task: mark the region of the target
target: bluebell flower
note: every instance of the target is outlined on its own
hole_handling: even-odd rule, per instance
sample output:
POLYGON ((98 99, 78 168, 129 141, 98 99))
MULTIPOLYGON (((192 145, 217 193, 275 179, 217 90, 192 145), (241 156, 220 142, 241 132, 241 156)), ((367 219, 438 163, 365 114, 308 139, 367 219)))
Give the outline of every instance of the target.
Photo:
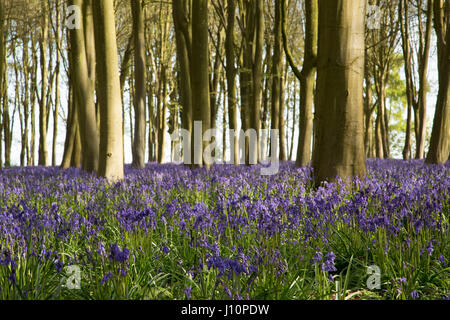
POLYGON ((413 290, 410 295, 412 295, 410 296, 414 299, 418 299, 419 297, 419 295, 417 291, 415 290, 413 290))
POLYGON ((120 263, 124 263, 124 262, 128 261, 129 255, 129 251, 125 246, 123 250, 120 250, 120 249, 117 244, 114 244, 110 246, 110 252, 109 259, 120 263))
POLYGON ((184 289, 184 293, 186 297, 186 299, 191 299, 191 295, 192 287, 190 286, 184 289))
POLYGON ((102 285, 106 283, 108 281, 113 277, 113 275, 110 271, 109 273, 105 275, 101 281, 101 283, 102 285))

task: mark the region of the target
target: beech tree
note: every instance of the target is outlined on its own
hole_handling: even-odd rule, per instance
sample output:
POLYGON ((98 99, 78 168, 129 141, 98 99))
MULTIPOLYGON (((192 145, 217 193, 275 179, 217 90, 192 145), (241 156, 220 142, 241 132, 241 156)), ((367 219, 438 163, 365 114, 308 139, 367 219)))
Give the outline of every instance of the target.
POLYGON ((337 176, 344 178, 364 175, 366 171, 365 163, 363 121, 363 90, 364 68, 365 32, 365 16, 366 0, 337 0, 332 2, 319 2, 318 74, 317 83, 317 123, 318 127, 317 140, 314 147, 313 160, 314 175, 317 183, 334 180, 337 176))
POLYGON ((98 170, 99 152, 99 139, 97 131, 96 113, 94 100, 95 80, 95 47, 90 37, 94 35, 93 30, 92 0, 72 0, 73 5, 76 5, 82 8, 83 16, 82 22, 80 28, 71 30, 71 49, 73 50, 71 63, 73 63, 74 91, 76 95, 76 100, 82 151, 82 164, 84 169, 89 172, 94 172, 98 170))
POLYGON ((450 1, 434 0, 434 18, 435 26, 438 42, 438 59, 439 81, 439 89, 436 107, 430 144, 430 149, 427 157, 426 162, 432 164, 444 164, 449 158, 450 154, 450 1))
POLYGON ((146 120, 145 106, 146 96, 146 60, 145 45, 144 22, 143 7, 145 3, 141 0, 131 0, 131 3, 133 15, 133 36, 134 40, 135 82, 134 108, 135 112, 135 126, 133 150, 133 166, 142 170, 145 166, 146 120))
MULTIPOLYGON (((201 121, 202 125, 202 133, 198 135, 198 139, 193 138, 192 141, 193 162, 201 167, 204 166, 203 151, 206 144, 203 140, 203 135, 205 131, 209 129, 211 120, 209 78, 208 69, 209 61, 208 57, 209 53, 208 46, 208 0, 194 0, 192 6, 192 56, 190 65, 191 69, 192 100, 193 116, 193 121, 201 121)), ((207 163, 205 167, 209 166, 207 163)))
POLYGON ((123 142, 123 138, 122 131, 117 129, 122 127, 120 85, 115 25, 114 6, 114 0, 97 0, 93 2, 93 8, 95 28, 95 42, 97 66, 98 90, 98 97, 100 108, 100 149, 98 174, 111 182, 123 179, 124 175, 123 142))

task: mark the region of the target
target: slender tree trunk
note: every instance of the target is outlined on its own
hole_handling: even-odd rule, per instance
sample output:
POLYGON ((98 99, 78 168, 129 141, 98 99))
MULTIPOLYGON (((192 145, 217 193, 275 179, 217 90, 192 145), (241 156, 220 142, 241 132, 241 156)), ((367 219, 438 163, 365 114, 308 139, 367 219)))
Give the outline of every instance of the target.
MULTIPOLYGON (((0 94, 3 98, 2 108, 3 106, 2 115, 2 122, 4 141, 4 152, 5 156, 4 163, 6 167, 10 166, 11 143, 10 134, 12 125, 11 124, 9 109, 8 84, 8 80, 7 65, 4 61, 5 67, 3 77, 3 89, 0 94)), ((6 61, 6 55, 4 60, 6 61)))
MULTIPOLYGON (((6 84, 5 80, 6 66, 6 45, 5 36, 7 35, 5 23, 5 5, 4 0, 0 0, 0 106, 2 106, 2 100, 4 97, 3 91, 7 91, 4 87, 6 84)), ((2 136, 3 122, 0 118, 0 169, 3 165, 2 152, 2 136)))
MULTIPOLYGON (((225 46, 226 54, 226 71, 227 87, 228 117, 229 129, 235 131, 237 130, 237 123, 238 119, 236 89, 236 79, 237 71, 236 67, 235 42, 236 9, 237 7, 236 0, 228 0, 227 23, 225 46)), ((240 165, 239 150, 239 137, 235 134, 229 138, 234 140, 232 145, 230 141, 230 151, 232 155, 231 161, 236 165, 240 165), (232 151, 231 147, 234 147, 232 151)))
POLYGON ((405 144, 403 150, 403 159, 406 160, 410 159, 412 155, 411 130, 412 124, 412 111, 415 99, 414 87, 412 79, 411 50, 409 32, 409 19, 408 0, 400 0, 399 5, 399 18, 400 28, 402 40, 402 46, 404 61, 404 66, 406 82, 407 110, 407 118, 405 138, 405 144))
POLYGON ((56 150, 57 146, 58 126, 58 120, 60 93, 59 94, 60 86, 60 75, 61 45, 60 35, 61 35, 60 17, 59 0, 56 0, 56 28, 55 32, 56 54, 55 79, 55 97, 53 118, 54 122, 53 123, 53 132, 52 155, 52 166, 55 167, 56 165, 56 150))
POLYGON ((282 62, 282 66, 283 74, 280 85, 280 109, 279 124, 280 132, 279 136, 280 154, 280 161, 287 161, 287 154, 286 131, 286 127, 288 123, 286 119, 286 112, 285 95, 285 91, 287 78, 287 74, 285 70, 283 59, 282 62))
POLYGON ((260 148, 261 114, 262 96, 263 64, 263 52, 265 28, 264 5, 264 0, 255 0, 255 42, 253 51, 254 53, 252 68, 253 78, 252 89, 252 105, 251 128, 255 129, 257 134, 256 145, 253 154, 249 154, 250 163, 257 163, 259 159, 260 148))
POLYGON ((419 69, 419 84, 420 86, 418 94, 418 102, 416 115, 418 126, 417 130, 418 136, 416 136, 416 159, 424 159, 426 132, 426 118, 427 96, 427 87, 428 83, 427 79, 427 75, 429 59, 429 54, 431 42, 432 21, 433 15, 433 0, 427 0, 427 18, 425 34, 422 37, 421 18, 419 21, 420 26, 419 28, 421 36, 420 36, 419 69))
POLYGON ((97 0, 93 2, 93 8, 95 28, 95 37, 97 64, 97 75, 99 86, 98 98, 101 112, 100 137, 99 175, 110 181, 122 180, 124 176, 123 145, 123 138, 121 130, 116 129, 122 127, 120 85, 115 27, 114 6, 114 0, 97 0))
POLYGON ((36 108, 37 86, 37 71, 38 65, 36 47, 36 42, 32 36, 32 41, 31 45, 32 51, 32 72, 31 91, 30 89, 31 97, 31 126, 30 149, 30 156, 28 162, 28 166, 34 166, 35 164, 36 135, 36 108))
POLYGON ((23 102, 24 118, 24 129, 22 139, 21 162, 24 166, 27 163, 29 155, 28 135, 29 113, 29 95, 30 97, 29 86, 30 72, 28 46, 28 37, 24 36, 22 41, 23 45, 22 58, 23 70, 24 82, 23 86, 24 86, 23 102))
POLYGON ((364 175, 366 171, 365 165, 363 115, 363 90, 364 68, 365 32, 365 16, 366 0, 336 0, 331 3, 319 2, 319 28, 317 93, 318 133, 313 156, 313 162, 314 174, 317 185, 326 180, 334 181, 337 177, 344 178, 364 175))
POLYGON ((48 68, 47 64, 48 52, 47 53, 48 45, 48 10, 46 0, 41 2, 42 15, 41 34, 41 38, 39 43, 40 53, 41 84, 41 95, 39 101, 39 155, 38 164, 44 166, 48 165, 47 136, 47 118, 48 110, 47 101, 48 79, 48 68))
POLYGON ((306 10, 305 39, 305 51, 303 67, 301 72, 296 66, 293 60, 292 55, 289 49, 287 37, 286 18, 287 15, 286 0, 282 0, 283 10, 282 9, 283 26, 282 30, 283 34, 283 43, 287 59, 292 70, 300 82, 300 119, 299 124, 300 128, 297 155, 296 166, 300 167, 309 165, 311 160, 311 154, 313 130, 313 116, 314 90, 317 59, 318 23, 318 15, 319 11, 318 0, 306 0, 305 5, 306 10))
MULTIPOLYGON (((271 102, 271 130, 280 130, 280 126, 281 120, 279 119, 283 117, 283 114, 281 112, 281 88, 282 90, 281 82, 283 77, 282 64, 282 1, 275 1, 275 11, 274 34, 274 43, 272 65, 272 79, 271 102)), ((272 154, 272 158, 274 157, 278 157, 278 154, 272 154)), ((276 150, 271 150, 272 152, 276 150)))

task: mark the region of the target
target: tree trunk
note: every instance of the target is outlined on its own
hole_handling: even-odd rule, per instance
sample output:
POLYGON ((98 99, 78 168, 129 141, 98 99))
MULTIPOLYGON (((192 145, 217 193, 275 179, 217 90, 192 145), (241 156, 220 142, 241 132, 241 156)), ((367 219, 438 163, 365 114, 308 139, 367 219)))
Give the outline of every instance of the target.
POLYGON ((120 85, 115 27, 114 6, 114 0, 97 0, 93 2, 93 8, 95 28, 95 39, 97 63, 97 75, 99 87, 98 98, 101 112, 100 139, 99 175, 112 182, 124 179, 123 142, 122 131, 117 129, 122 127, 120 85))
POLYGON ((135 94, 134 99, 135 121, 135 129, 133 149, 133 166, 142 170, 145 166, 146 128, 146 113, 145 109, 146 89, 146 62, 144 24, 143 9, 144 3, 140 0, 131 0, 131 3, 133 15, 133 27, 135 56, 135 94))
POLYGON ((402 47, 404 60, 404 64, 406 83, 407 109, 407 124, 405 136, 405 144, 403 150, 403 159, 406 160, 411 159, 412 155, 411 130, 412 124, 412 111, 414 104, 415 98, 414 87, 412 79, 411 50, 409 34, 409 21, 408 0, 401 0, 399 6, 399 18, 400 28, 402 40, 402 47))
MULTIPOLYGON (((236 0, 228 0, 227 24, 225 45, 226 55, 226 73, 228 94, 227 99, 228 104, 229 126, 230 130, 237 131, 238 112, 237 114, 236 81, 237 70, 236 67, 235 42, 235 36, 236 6, 236 0)), ((239 139, 236 133, 230 137, 234 142, 232 145, 233 149, 232 151, 230 145, 230 151, 234 157, 229 159, 236 165, 240 165, 239 150, 239 139)))
POLYGON ((259 160, 260 141, 261 121, 262 84, 263 76, 263 52, 265 28, 264 7, 264 0, 255 0, 255 36, 253 52, 254 52, 252 67, 253 78, 252 89, 251 128, 255 129, 257 138, 255 147, 250 149, 253 150, 253 154, 249 154, 249 160, 251 164, 256 164, 259 160))
POLYGON ((203 155, 203 151, 206 145, 202 140, 203 133, 210 128, 211 115, 209 94, 208 57, 208 0, 195 0, 192 5, 192 46, 191 73, 192 97, 193 121, 201 121, 202 125, 201 138, 200 134, 192 139, 192 148, 194 164, 201 167, 204 165, 209 169, 209 163, 204 163, 203 155))
POLYGON ((306 12, 305 35, 305 50, 303 67, 301 71, 296 67, 288 45, 286 21, 287 11, 286 4, 286 0, 282 0, 283 10, 282 9, 283 28, 282 26, 284 48, 288 62, 292 70, 300 82, 300 119, 299 124, 300 128, 297 155, 296 166, 300 167, 309 165, 311 160, 311 155, 313 128, 313 115, 314 93, 317 53, 318 29, 318 0, 307 0, 305 3, 306 12))
POLYGON ((435 25, 438 41, 438 59, 439 81, 439 90, 430 144, 430 149, 427 157, 426 162, 432 164, 442 164, 449 160, 450 152, 450 63, 450 5, 448 1, 441 1, 435 0, 434 7, 434 15, 435 25))
POLYGON ((55 79, 55 97, 53 117, 54 122, 53 123, 53 132, 52 155, 52 166, 55 167, 56 165, 56 150, 57 146, 58 126, 59 101, 60 97, 60 92, 59 94, 60 86, 60 72, 61 48, 60 33, 61 35, 60 16, 59 1, 57 0, 56 3, 56 28, 55 32, 56 54, 55 79))
POLYGON ((77 96, 77 107, 79 122, 79 130, 82 148, 82 161, 83 169, 89 172, 95 172, 98 168, 99 146, 99 141, 97 133, 97 129, 96 114, 94 98, 95 83, 90 76, 94 73, 89 71, 89 61, 92 61, 93 57, 89 60, 86 58, 92 54, 86 50, 93 47, 87 45, 89 39, 84 36, 88 34, 85 30, 88 25, 87 21, 92 17, 89 0, 72 0, 72 3, 83 8, 84 15, 83 24, 80 29, 73 29, 71 32, 71 48, 73 51, 72 58, 73 66, 74 92, 77 96))
MULTIPOLYGON (((281 112, 281 83, 283 75, 282 66, 282 1, 275 1, 275 11, 274 34, 274 44, 272 64, 272 79, 271 102, 271 130, 280 130, 280 126, 281 120, 279 119, 283 117, 283 114, 281 112)), ((271 154, 272 158, 278 158, 278 154, 271 154)), ((272 152, 276 150, 271 150, 272 152)))
POLYGON ((283 74, 280 85, 280 109, 279 124, 280 132, 279 136, 280 156, 280 161, 287 161, 286 127, 288 123, 286 116, 285 92, 287 77, 287 70, 284 66, 283 59, 282 62, 282 66, 283 74))
MULTIPOLYGON (((186 11, 187 4, 186 0, 172 1, 173 11, 173 17, 175 29, 175 33, 177 54, 179 85, 179 89, 180 103, 182 107, 181 114, 182 129, 188 130, 189 135, 188 139, 191 139, 192 133, 192 126, 193 122, 192 113, 192 93, 190 73, 191 41, 192 43, 191 27, 188 22, 186 11)), ((187 165, 191 158, 191 150, 183 150, 184 158, 184 163, 187 165)))
POLYGON ((333 181, 336 177, 345 178, 364 175, 366 171, 364 147, 363 108, 364 52, 365 48, 365 0, 337 0, 331 3, 327 2, 319 2, 319 34, 318 57, 317 100, 318 130, 316 146, 313 156, 313 164, 315 180, 317 185, 326 180, 333 181))
POLYGON ((47 59, 48 55, 47 51, 48 39, 48 10, 46 0, 41 2, 42 15, 41 34, 41 38, 39 43, 40 53, 41 84, 41 95, 39 101, 39 153, 38 164, 44 166, 48 165, 47 136, 47 118, 48 110, 47 101, 48 79, 48 72, 47 59))
POLYGON ((428 83, 427 76, 431 38, 433 11, 433 0, 428 0, 427 9, 427 22, 425 35, 422 35, 421 20, 419 18, 420 47, 419 52, 419 84, 420 86, 418 94, 418 101, 416 115, 418 116, 417 120, 418 126, 417 130, 418 136, 416 136, 416 159, 423 159, 424 157, 426 134, 426 118, 427 96, 427 87, 428 83))
MULTIPOLYGON (((4 0, 0 0, 0 106, 2 106, 2 100, 4 96, 3 92, 8 90, 5 90, 4 85, 6 86, 7 84, 5 80, 6 66, 6 41, 5 37, 7 34, 5 24, 5 7, 4 0)), ((3 121, 0 121, 0 169, 3 165, 2 152, 2 137, 3 121)))

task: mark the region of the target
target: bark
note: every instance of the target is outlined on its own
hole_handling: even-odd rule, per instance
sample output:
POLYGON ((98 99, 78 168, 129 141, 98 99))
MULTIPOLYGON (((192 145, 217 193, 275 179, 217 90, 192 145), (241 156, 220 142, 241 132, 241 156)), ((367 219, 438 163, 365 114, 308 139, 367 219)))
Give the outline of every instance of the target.
MULTIPOLYGON (((431 40, 432 21, 433 13, 433 0, 427 0, 427 17, 425 34, 423 31, 421 12, 419 12, 419 80, 418 101, 416 105, 415 115, 416 131, 416 159, 423 159, 425 150, 426 128, 427 85, 427 75, 429 59, 429 55, 431 40)), ((419 10, 422 10, 422 0, 419 3, 419 10)))
POLYGON ((281 80, 280 87, 280 109, 279 124, 280 132, 279 136, 280 154, 280 161, 287 161, 287 150, 286 127, 289 119, 285 119, 286 113, 285 96, 285 92, 287 77, 287 68, 285 71, 284 64, 282 60, 282 67, 284 75, 281 80))
MULTIPOLYGON (((5 37, 7 33, 6 34, 5 17, 5 5, 4 0, 0 0, 0 106, 2 106, 2 99, 6 99, 5 98, 4 92, 7 92, 6 88, 7 82, 5 81, 6 69, 6 41, 5 37)), ((2 152, 2 135, 4 119, 0 123, 0 169, 3 165, 2 152)))
MULTIPOLYGON (((284 117, 281 111, 281 88, 282 90, 281 83, 283 77, 282 70, 282 9, 283 11, 282 4, 284 1, 275 1, 275 11, 274 34, 274 44, 272 64, 272 75, 271 110, 271 130, 280 130, 280 118, 284 117)), ((272 158, 279 156, 277 155, 272 155, 272 158)), ((281 134, 280 137, 281 140, 281 134)))
POLYGON ((35 164, 36 135, 36 110, 37 88, 37 70, 38 66, 36 46, 36 42, 33 36, 31 45, 32 51, 32 63, 33 65, 32 70, 31 91, 30 89, 31 95, 31 126, 30 149, 30 156, 28 162, 28 166, 34 166, 35 164))
POLYGON ((408 0, 401 0, 399 4, 399 18, 400 28, 402 40, 402 47, 404 62, 405 78, 407 102, 407 118, 405 138, 405 144, 403 150, 403 159, 406 160, 411 159, 412 155, 411 130, 412 124, 412 109, 414 108, 415 98, 415 90, 412 78, 412 65, 411 60, 412 58, 409 31, 409 21, 408 0))
MULTIPOLYGON (((192 46, 191 73, 192 97, 193 117, 193 121, 202 121, 202 137, 206 130, 210 129, 210 123, 211 115, 209 93, 208 59, 209 55, 208 51, 208 0, 199 0, 193 1, 192 10, 192 46)), ((201 167, 204 165, 203 153, 204 147, 208 144, 198 139, 198 141, 194 138, 192 142, 193 159, 195 164, 201 167)), ((206 162, 205 167, 210 167, 206 162)))
POLYGON ((29 86, 30 72, 31 72, 29 64, 28 37, 24 36, 22 40, 23 46, 22 58, 24 83, 23 103, 24 117, 24 128, 22 136, 22 148, 20 158, 24 166, 29 156, 28 134, 29 114, 29 100, 30 95, 29 86))
POLYGON ((142 170, 145 166, 146 129, 146 113, 145 109, 146 89, 146 62, 144 25, 143 8, 144 2, 140 0, 131 0, 133 16, 133 27, 135 56, 135 94, 134 99, 135 121, 135 129, 133 149, 133 166, 142 170))
POLYGON ((366 92, 364 109, 365 119, 365 137, 364 139, 365 143, 366 157, 370 158, 374 158, 373 147, 373 120, 372 122, 374 108, 372 105, 372 91, 370 78, 366 70, 365 77, 366 84, 365 88, 366 92))
MULTIPOLYGON (((225 46, 226 54, 226 65, 227 91, 228 113, 229 119, 228 121, 230 130, 237 131, 237 122, 238 120, 236 90, 236 80, 237 70, 236 65, 235 44, 236 0, 228 0, 227 23, 225 46)), ((239 147, 238 136, 235 135, 230 138, 234 140, 234 150, 230 150, 235 159, 229 159, 236 165, 240 165, 239 156, 239 147)))
POLYGON ((260 143, 261 117, 262 92, 263 70, 263 51, 265 27, 264 6, 264 0, 255 0, 255 42, 253 50, 254 54, 252 66, 253 79, 252 107, 251 124, 251 128, 255 129, 257 134, 256 145, 253 154, 249 154, 250 163, 256 163, 259 161, 260 143))
POLYGON ((450 152, 450 63, 450 5, 448 1, 441 1, 435 0, 434 7, 434 13, 435 27, 438 40, 438 59, 439 81, 439 89, 435 114, 430 144, 430 149, 427 157, 426 162, 430 164, 442 164, 449 160, 450 152))
MULTIPOLYGON (((188 131, 190 137, 192 134, 192 125, 193 121, 192 114, 192 93, 190 73, 191 41, 192 43, 191 27, 187 18, 186 9, 187 4, 186 0, 176 0, 172 2, 173 8, 173 17, 175 29, 176 44, 178 68, 180 105, 181 105, 181 116, 182 128, 188 131)), ((185 162, 187 164, 187 155, 191 155, 191 150, 184 150, 185 162)))
POLYGON ((47 64, 48 56, 48 30, 49 32, 48 23, 48 10, 46 1, 42 1, 41 4, 42 15, 41 34, 41 38, 39 42, 40 56, 41 82, 41 93, 39 101, 39 153, 38 164, 44 166, 48 165, 47 136, 47 130, 48 132, 47 123, 48 108, 47 101, 48 79, 48 68, 47 64))
POLYGON ((57 146, 58 126, 59 101, 60 97, 60 92, 59 94, 60 86, 60 75, 61 45, 60 35, 61 33, 60 18, 59 1, 56 1, 56 28, 55 32, 56 54, 55 79, 55 97, 53 117, 54 122, 53 123, 53 132, 52 155, 52 166, 55 167, 56 165, 56 150, 57 146))
POLYGON ((98 170, 99 148, 99 141, 97 131, 96 112, 94 98, 95 83, 91 77, 93 73, 89 66, 89 61, 95 60, 87 49, 93 47, 86 45, 89 39, 85 37, 86 33, 84 28, 88 26, 86 22, 91 17, 88 0, 72 0, 74 5, 77 5, 83 8, 85 18, 83 24, 80 29, 75 29, 71 30, 71 49, 73 50, 72 57, 73 66, 74 92, 77 96, 77 109, 79 121, 79 132, 81 140, 82 150, 82 165, 85 170, 89 172, 94 172, 98 170), (88 60, 88 55, 91 58, 88 60))
POLYGON ((306 10, 305 13, 306 17, 305 30, 305 50, 303 66, 301 72, 296 66, 293 60, 292 55, 289 49, 287 38, 286 21, 287 12, 286 5, 286 0, 282 0, 283 8, 282 12, 283 16, 283 43, 287 59, 292 70, 300 82, 300 117, 299 126, 300 126, 296 165, 298 167, 310 165, 311 157, 313 127, 313 117, 314 89, 316 73, 318 30, 318 0, 306 0, 305 5, 306 10))
MULTIPOLYGON (((75 141, 77 133, 78 119, 78 114, 74 100, 73 93, 73 87, 70 87, 69 90, 68 113, 66 128, 66 135, 63 155, 62 160, 60 167, 66 169, 71 166, 71 162, 72 156, 74 149, 75 141)), ((70 66, 69 68, 69 80, 70 78, 70 66)))
POLYGON ((116 129, 122 127, 120 85, 115 27, 114 4, 113 0, 97 0, 93 2, 93 7, 95 30, 95 42, 97 66, 98 89, 99 87, 98 98, 101 112, 100 135, 99 175, 112 182, 124 179, 123 142, 123 138, 121 130, 116 129))
POLYGON ((333 181, 336 177, 345 178, 364 175, 366 171, 365 164, 363 116, 363 91, 365 36, 365 0, 338 0, 331 3, 319 2, 319 31, 318 54, 317 105, 317 114, 318 130, 316 146, 313 156, 313 164, 315 180, 317 185, 326 180, 333 181))

